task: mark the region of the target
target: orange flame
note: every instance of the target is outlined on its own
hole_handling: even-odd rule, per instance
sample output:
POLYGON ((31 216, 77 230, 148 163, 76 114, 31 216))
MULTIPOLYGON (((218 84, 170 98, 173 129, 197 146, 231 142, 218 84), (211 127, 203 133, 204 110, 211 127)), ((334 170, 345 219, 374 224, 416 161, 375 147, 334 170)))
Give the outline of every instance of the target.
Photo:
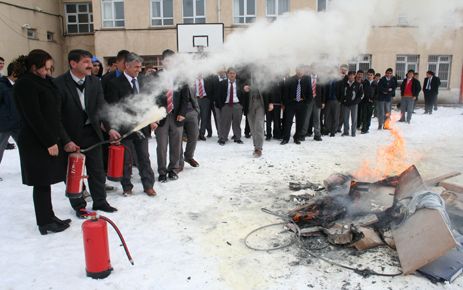
POLYGON ((377 150, 376 162, 372 164, 367 160, 363 161, 363 162, 359 169, 353 173, 355 179, 370 182, 377 181, 393 175, 398 175, 410 166, 407 160, 404 137, 403 139, 400 131, 394 125, 396 121, 400 118, 400 114, 393 114, 391 117, 387 116, 384 126, 385 129, 388 129, 393 139, 392 143, 386 146, 379 147, 377 150))

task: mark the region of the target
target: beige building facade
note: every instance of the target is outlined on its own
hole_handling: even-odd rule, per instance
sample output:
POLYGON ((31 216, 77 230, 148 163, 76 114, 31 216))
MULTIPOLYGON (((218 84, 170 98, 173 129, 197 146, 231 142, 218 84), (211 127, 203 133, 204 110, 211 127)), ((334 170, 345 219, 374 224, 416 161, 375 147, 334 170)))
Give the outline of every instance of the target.
MULTIPOLYGON (((160 66, 160 53, 167 48, 177 50, 177 24, 188 23, 222 23, 224 27, 224 37, 237 30, 244 29, 251 23, 260 18, 274 19, 284 13, 302 9, 320 11, 326 10, 330 0, 28 0, 8 0, 0 2, 0 54, 5 60, 5 64, 20 54, 27 54, 31 49, 40 48, 49 51, 55 59, 55 75, 67 70, 66 56, 70 49, 81 48, 91 51, 102 61, 117 54, 118 50, 125 49, 136 52, 144 57, 148 65, 160 66)), ((355 60, 348 61, 350 69, 366 69, 371 67, 383 74, 387 67, 392 67, 401 78, 408 69, 416 69, 420 74, 421 81, 428 69, 435 71, 443 81, 440 92, 441 100, 452 103, 463 102, 462 90, 463 50, 463 29, 443 35, 428 47, 420 47, 413 38, 416 28, 398 24, 394 26, 375 27, 369 38, 367 50, 355 60)))

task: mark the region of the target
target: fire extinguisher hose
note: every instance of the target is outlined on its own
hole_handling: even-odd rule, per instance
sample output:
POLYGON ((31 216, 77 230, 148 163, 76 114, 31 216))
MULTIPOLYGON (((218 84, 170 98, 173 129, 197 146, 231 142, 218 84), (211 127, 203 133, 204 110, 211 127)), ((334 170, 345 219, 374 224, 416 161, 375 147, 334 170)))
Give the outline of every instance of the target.
POLYGON ((113 221, 112 221, 108 218, 100 215, 99 217, 109 223, 114 229, 118 235, 121 241, 127 256, 131 264, 134 265, 134 263, 133 258, 132 258, 125 241, 120 231, 113 221))
MULTIPOLYGON (((128 132, 122 136, 117 140, 105 140, 94 144, 86 148, 82 149, 79 151, 83 153, 89 151, 99 146, 110 143, 114 142, 118 142, 125 138, 131 134, 135 132, 133 131, 133 130, 128 132)), ((138 132, 138 131, 134 131, 136 132, 138 132)))

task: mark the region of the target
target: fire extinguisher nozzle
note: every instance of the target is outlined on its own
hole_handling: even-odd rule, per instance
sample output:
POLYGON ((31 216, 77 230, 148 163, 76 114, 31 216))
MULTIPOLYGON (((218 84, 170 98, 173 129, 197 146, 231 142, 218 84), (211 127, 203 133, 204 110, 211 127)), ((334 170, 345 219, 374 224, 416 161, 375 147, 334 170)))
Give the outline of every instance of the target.
POLYGON ((129 260, 132 265, 134 265, 134 261, 131 259, 129 260))

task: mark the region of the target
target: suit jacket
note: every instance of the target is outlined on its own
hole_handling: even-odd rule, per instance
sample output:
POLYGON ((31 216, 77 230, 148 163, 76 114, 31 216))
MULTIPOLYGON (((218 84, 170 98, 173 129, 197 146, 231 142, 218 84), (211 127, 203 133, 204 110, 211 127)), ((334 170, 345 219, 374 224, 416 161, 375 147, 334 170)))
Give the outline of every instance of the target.
POLYGON ((100 140, 104 140, 100 124, 104 123, 105 128, 108 132, 110 128, 108 122, 103 122, 100 116, 100 112, 106 104, 101 84, 99 78, 92 76, 85 76, 85 83, 84 97, 85 103, 85 112, 83 109, 77 90, 76 85, 69 71, 54 79, 53 81, 58 90, 61 102, 60 108, 62 128, 61 126, 60 136, 64 144, 66 144, 71 141, 75 141, 79 145, 82 141, 83 135, 83 128, 88 118, 90 124, 100 140))
MULTIPOLYGON (((195 89, 194 85, 189 87, 189 95, 187 105, 187 109, 191 104, 192 109, 199 113, 200 112, 200 108, 198 102, 198 101, 195 95, 195 89)), ((208 96, 203 98, 208 98, 209 95, 206 95, 208 96)))
MULTIPOLYGON (((120 102, 128 97, 134 93, 134 91, 131 84, 124 74, 123 74, 118 77, 114 78, 110 80, 104 93, 105 98, 107 103, 114 104, 120 102)), ((151 130, 149 125, 139 130, 147 137, 151 136, 151 130)), ((146 91, 145 86, 144 88, 143 78, 137 78, 139 85, 140 93, 146 91)), ((120 129, 120 133, 124 134, 131 131, 133 128, 126 127, 120 129)), ((129 112, 127 113, 137 114, 134 112, 129 112)))
MULTIPOLYGON (((228 91, 228 79, 220 82, 219 81, 218 88, 218 98, 216 101, 216 107, 221 108, 226 104, 228 91)), ((245 93, 243 90, 243 83, 242 83, 237 80, 236 81, 236 92, 239 102, 243 107, 243 111, 247 111, 249 102, 245 100, 246 96, 245 97, 245 93)))
MULTIPOLYGON (((326 99, 325 92, 325 84, 322 83, 324 82, 319 79, 321 78, 317 78, 316 82, 316 86, 315 91, 316 89, 316 96, 312 99, 315 101, 315 105, 319 108, 323 107, 322 106, 322 104, 325 104, 325 97, 326 99)), ((312 86, 311 89, 312 91, 312 86)))
MULTIPOLYGON (((282 103, 285 105, 291 102, 296 102, 296 94, 298 82, 298 77, 295 75, 286 80, 285 84, 285 88, 282 103)), ((301 80, 301 97, 303 102, 310 103, 313 98, 311 86, 311 78, 308 76, 303 76, 301 80)))
POLYGON ((437 95, 438 93, 439 87, 441 83, 439 77, 435 76, 433 76, 431 80, 431 90, 427 90, 428 78, 427 76, 424 80, 423 89, 424 94, 429 95, 427 94, 433 95, 437 95))
POLYGON ((7 77, 3 76, 4 77, 0 77, 0 132, 5 132, 13 130, 18 130, 20 125, 20 120, 19 113, 17 112, 13 97, 13 86, 7 77))
POLYGON ((111 80, 117 77, 116 72, 117 71, 113 71, 106 74, 101 78, 101 82, 102 86, 104 92, 106 92, 107 88, 108 85, 111 80))
POLYGON ((378 97, 377 101, 383 101, 390 102, 395 95, 395 91, 397 86, 397 81, 395 77, 391 77, 390 81, 384 76, 383 76, 378 83, 378 91, 377 95, 378 97))
MULTIPOLYGON (((412 78, 412 93, 413 97, 418 97, 419 94, 421 90, 421 86, 419 81, 414 78, 412 78)), ((401 96, 404 96, 405 89, 407 80, 407 78, 406 78, 402 81, 401 88, 401 96)))
MULTIPOLYGON (((185 85, 174 91, 173 96, 173 110, 170 114, 174 115, 175 119, 180 115, 185 117, 187 112, 188 104, 189 99, 190 101, 190 91, 189 86, 185 84, 185 85)), ((167 90, 157 97, 157 104, 166 108, 167 110, 167 90)), ((158 123, 162 127, 165 123, 165 118, 158 123)), ((181 122, 176 122, 177 126, 183 126, 183 121, 181 122)))

